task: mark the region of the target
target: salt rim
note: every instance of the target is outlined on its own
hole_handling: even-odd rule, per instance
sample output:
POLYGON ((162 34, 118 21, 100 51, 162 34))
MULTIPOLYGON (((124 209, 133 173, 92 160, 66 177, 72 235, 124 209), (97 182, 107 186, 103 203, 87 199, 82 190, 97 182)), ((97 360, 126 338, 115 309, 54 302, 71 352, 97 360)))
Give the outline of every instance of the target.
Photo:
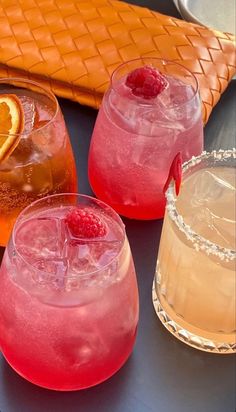
MULTIPOLYGON (((227 248, 224 248, 210 241, 194 232, 189 225, 185 224, 183 217, 177 211, 175 206, 176 198, 174 191, 174 187, 173 182, 166 192, 167 205, 166 207, 168 214, 171 219, 177 226, 180 231, 184 233, 187 239, 192 243, 195 250, 198 251, 202 250, 208 255, 212 254, 220 258, 220 260, 228 262, 236 259, 236 252, 227 248)), ((230 158, 236 158, 236 147, 231 150, 223 150, 221 149, 217 151, 207 152, 205 151, 200 155, 196 157, 193 156, 191 159, 183 164, 182 169, 183 173, 190 169, 192 167, 198 164, 203 160, 212 157, 218 160, 230 158)))

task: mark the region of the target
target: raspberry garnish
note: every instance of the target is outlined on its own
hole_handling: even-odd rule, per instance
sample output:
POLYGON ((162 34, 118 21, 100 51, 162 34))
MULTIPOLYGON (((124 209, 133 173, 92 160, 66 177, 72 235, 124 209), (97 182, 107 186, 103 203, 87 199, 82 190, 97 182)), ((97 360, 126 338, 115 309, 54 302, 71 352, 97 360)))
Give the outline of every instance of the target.
POLYGON ((92 238, 105 236, 107 230, 105 225, 100 218, 93 213, 87 209, 77 207, 68 213, 65 220, 73 236, 83 238, 92 238))
POLYGON ((131 88, 132 92, 134 95, 142 97, 146 99, 150 99, 154 98, 164 90, 168 85, 166 78, 156 69, 149 66, 145 66, 136 69, 128 74, 126 81, 126 86, 131 88))

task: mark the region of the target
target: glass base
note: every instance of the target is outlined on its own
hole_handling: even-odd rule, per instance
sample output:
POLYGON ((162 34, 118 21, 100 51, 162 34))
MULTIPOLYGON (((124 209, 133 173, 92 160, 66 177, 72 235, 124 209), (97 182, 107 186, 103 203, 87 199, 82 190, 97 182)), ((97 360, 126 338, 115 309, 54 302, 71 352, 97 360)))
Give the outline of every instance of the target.
POLYGON ((175 337, 183 342, 188 345, 196 349, 212 353, 225 354, 231 354, 236 353, 236 342, 231 344, 227 344, 223 342, 217 342, 210 340, 204 338, 191 333, 172 320, 162 307, 157 295, 155 288, 155 279, 154 279, 152 291, 152 298, 154 307, 158 317, 167 330, 172 333, 175 337))
POLYGON ((3 352, 0 351, 1 352, 4 358, 7 363, 19 376, 32 384, 44 389, 51 390, 57 392, 72 392, 84 390, 94 387, 101 384, 109 379, 119 371, 126 363, 132 354, 132 349, 129 353, 124 359, 122 363, 116 368, 110 372, 107 376, 100 380, 92 383, 91 385, 77 385, 69 387, 65 387, 64 385, 59 386, 55 386, 45 385, 38 382, 38 381, 28 377, 28 376, 21 372, 16 368, 9 361, 3 352))

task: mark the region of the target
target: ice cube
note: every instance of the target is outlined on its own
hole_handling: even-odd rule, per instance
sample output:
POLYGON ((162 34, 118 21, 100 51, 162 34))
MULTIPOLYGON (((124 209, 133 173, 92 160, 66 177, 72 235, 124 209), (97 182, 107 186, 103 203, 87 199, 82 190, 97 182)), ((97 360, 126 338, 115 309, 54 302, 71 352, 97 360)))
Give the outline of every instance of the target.
POLYGON ((115 241, 105 241, 94 244, 93 249, 93 255, 95 256, 100 267, 103 267, 110 263, 117 255, 120 249, 120 243, 121 242, 113 240, 115 241))
POLYGON ((33 266, 39 271, 35 272, 36 282, 45 283, 49 286, 50 290, 53 285, 57 289, 62 289, 66 282, 66 275, 68 267, 66 259, 48 258, 41 258, 33 261, 33 266))
POLYGON ((35 104, 34 99, 28 96, 20 95, 18 95, 18 97, 20 101, 23 108, 24 114, 24 128, 23 133, 26 134, 30 134, 34 127, 35 119, 35 115, 36 113, 35 108, 35 104))
POLYGON ((69 240, 68 244, 66 246, 66 253, 69 264, 69 271, 73 274, 84 274, 95 271, 99 268, 99 264, 94 257, 92 251, 92 245, 84 244, 78 241, 73 240, 69 240))
POLYGON ((160 106, 155 106, 153 109, 142 112, 144 113, 140 116, 139 123, 139 133, 146 135, 157 137, 163 137, 167 138, 167 135, 171 135, 173 140, 173 135, 185 131, 185 126, 180 122, 178 122, 178 117, 176 114, 176 109, 166 109, 160 106))
POLYGON ((65 239, 65 235, 63 227, 60 219, 53 218, 47 217, 40 217, 36 218, 32 218, 23 223, 22 223, 20 227, 16 233, 16 246, 24 256, 35 261, 42 259, 43 261, 48 258, 61 257, 64 243, 65 239))
POLYGON ((72 274, 86 274, 101 269, 112 261, 114 257, 116 257, 120 248, 120 242, 110 240, 106 241, 92 241, 86 240, 86 243, 80 240, 70 239, 66 246, 66 257, 69 263, 69 269, 72 274))
MULTIPOLYGON (((224 205, 226 201, 231 202, 231 206, 233 203, 236 189, 234 180, 236 176, 232 169, 229 173, 228 169, 219 167, 220 168, 205 169, 198 172, 191 179, 192 193, 191 198, 191 202, 193 206, 198 205, 202 205, 211 203, 213 208, 217 208, 224 205)), ((224 213, 231 215, 231 210, 225 208, 224 213)))
POLYGON ((212 213, 211 214, 212 221, 211 224, 212 229, 214 232, 214 238, 212 237, 211 241, 218 242, 221 246, 226 247, 232 250, 236 250, 236 242, 235 238, 236 228, 236 224, 235 219, 233 220, 223 218, 212 213))
POLYGON ((160 102, 163 107, 167 108, 181 105, 186 102, 191 100, 194 95, 194 91, 193 87, 189 84, 184 82, 179 79, 172 77, 168 77, 168 81, 169 85, 163 92, 158 95, 158 102, 160 102))
POLYGON ((183 216, 186 223, 190 225, 192 229, 202 236, 222 247, 226 247, 235 250, 235 230, 236 232, 235 218, 236 186, 235 188, 236 176, 234 168, 218 167, 213 167, 203 170, 199 170, 189 177, 184 183, 177 202, 177 208, 183 216))
POLYGON ((180 79, 170 78, 169 81, 169 87, 164 90, 163 92, 158 95, 157 100, 160 121, 161 120, 166 122, 169 121, 169 127, 175 128, 180 131, 184 131, 187 127, 186 122, 195 119, 199 116, 200 107, 198 99, 193 99, 194 93, 193 87, 189 84, 183 83, 180 79))
POLYGON ((49 123, 52 119, 54 115, 54 107, 50 107, 53 105, 51 105, 46 97, 42 95, 39 101, 38 99, 35 103, 37 115, 37 127, 39 128, 49 123))

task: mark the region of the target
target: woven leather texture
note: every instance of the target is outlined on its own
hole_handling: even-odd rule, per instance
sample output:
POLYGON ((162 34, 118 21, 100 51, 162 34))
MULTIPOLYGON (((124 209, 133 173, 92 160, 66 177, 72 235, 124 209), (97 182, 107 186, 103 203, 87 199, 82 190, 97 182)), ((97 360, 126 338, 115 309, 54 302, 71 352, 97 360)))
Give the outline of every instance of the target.
POLYGON ((235 73, 235 46, 233 36, 216 31, 155 12, 145 8, 128 4, 120 1, 103 0, 0 0, 0 77, 24 77, 38 81, 48 86, 56 95, 77 101, 82 104, 98 108, 103 95, 109 84, 110 75, 119 64, 128 60, 142 56, 162 57, 179 62, 192 71, 198 79, 203 106, 203 119, 205 124, 212 110, 235 73))

